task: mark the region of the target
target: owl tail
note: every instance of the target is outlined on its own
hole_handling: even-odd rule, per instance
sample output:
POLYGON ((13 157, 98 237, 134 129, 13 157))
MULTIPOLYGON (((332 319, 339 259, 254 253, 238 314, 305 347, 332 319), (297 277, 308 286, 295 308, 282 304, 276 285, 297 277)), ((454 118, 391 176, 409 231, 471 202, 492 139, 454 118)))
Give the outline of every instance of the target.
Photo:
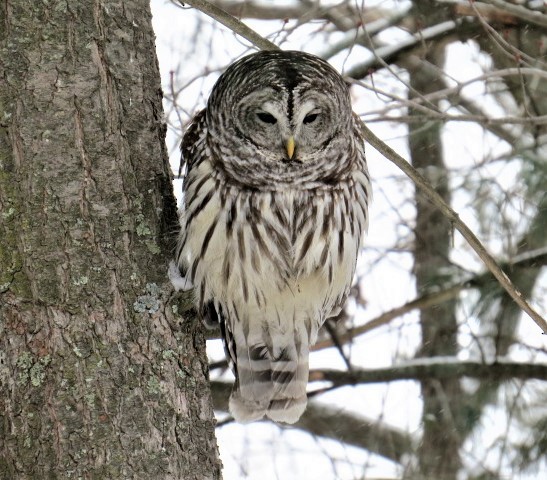
POLYGON ((265 415, 277 422, 294 423, 299 419, 306 407, 307 401, 306 388, 308 380, 309 365, 308 361, 309 351, 307 340, 303 342, 295 342, 295 335, 273 335, 269 340, 273 343, 273 347, 268 348, 262 343, 249 346, 245 345, 237 348, 236 384, 231 395, 229 404, 231 413, 237 421, 244 423, 260 419, 265 415))
POLYGON ((307 403, 307 397, 306 390, 309 374, 309 350, 307 342, 305 344, 299 345, 291 352, 287 348, 281 351, 275 362, 272 362, 272 381, 274 389, 274 393, 266 413, 268 417, 277 422, 282 422, 291 424, 296 422, 305 410, 307 403))

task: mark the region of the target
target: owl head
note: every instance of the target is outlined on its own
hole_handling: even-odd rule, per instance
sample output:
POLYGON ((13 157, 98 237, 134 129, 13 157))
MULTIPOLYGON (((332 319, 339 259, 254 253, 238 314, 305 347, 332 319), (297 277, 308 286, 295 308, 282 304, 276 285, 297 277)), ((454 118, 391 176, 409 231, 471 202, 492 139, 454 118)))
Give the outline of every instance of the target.
POLYGON ((348 86, 340 75, 325 61, 313 55, 297 51, 262 51, 245 57, 231 65, 215 84, 207 106, 206 115, 210 146, 214 156, 229 176, 249 180, 256 179, 262 182, 290 182, 325 175, 337 165, 340 155, 344 156, 351 147, 351 137, 352 113, 348 86))

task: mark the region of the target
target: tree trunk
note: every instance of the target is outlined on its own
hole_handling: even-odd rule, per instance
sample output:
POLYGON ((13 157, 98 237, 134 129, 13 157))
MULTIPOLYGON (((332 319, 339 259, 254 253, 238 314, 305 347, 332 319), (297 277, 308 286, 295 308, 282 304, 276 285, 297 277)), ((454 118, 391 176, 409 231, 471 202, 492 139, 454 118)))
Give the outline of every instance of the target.
POLYGON ((96 2, 2 2, 0 12, 0 218, 0 479, 107 478, 220 479, 203 337, 198 322, 180 321, 167 301, 170 294, 165 272, 176 232, 176 209, 165 148, 160 86, 148 1, 142 0, 96 2))
MULTIPOLYGON (((455 479, 461 464, 459 453, 462 441, 459 437, 456 418, 460 409, 455 405, 462 391, 458 379, 437 380, 428 379, 421 382, 423 401, 423 437, 418 452, 421 474, 426 478, 455 479)), ((450 223, 443 217, 439 210, 417 191, 416 196, 416 218, 414 255, 417 292, 421 296, 452 283, 447 273, 451 268, 449 253, 452 230, 450 223)), ((409 127, 409 144, 412 163, 425 174, 445 201, 449 202, 448 177, 443 158, 440 123, 410 122, 409 127)), ((457 354, 457 321, 455 315, 455 301, 451 300, 421 311, 420 318, 422 345, 418 356, 431 357, 457 354)), ((424 95, 439 90, 435 82, 425 71, 410 71, 410 84, 414 91, 424 95)), ((426 58, 437 66, 441 52, 436 52, 426 58)), ((421 119, 421 112, 416 116, 421 119)))
MULTIPOLYGON (((418 452, 420 471, 423 478, 436 478, 446 480, 455 480, 462 463, 459 453, 463 440, 459 434, 458 421, 459 411, 458 400, 462 392, 459 379, 428 379, 420 382, 423 399, 423 436, 418 452)), ((452 284, 453 280, 449 273, 453 268, 449 258, 452 234, 452 226, 436 206, 429 202, 417 189, 416 194, 416 216, 414 258, 417 294, 423 295, 452 284)), ((448 174, 444 161, 441 136, 442 124, 438 121, 422 122, 422 112, 409 108, 409 114, 417 119, 409 123, 409 146, 412 165, 425 175, 445 201, 450 203, 448 174)), ((458 328, 455 313, 455 299, 420 311, 422 343, 418 356, 428 357, 456 355, 458 350, 457 335, 458 328)), ((435 92, 443 88, 436 76, 431 74, 430 69, 409 69, 410 81, 409 99, 435 92)), ((440 19, 444 13, 432 5, 415 2, 415 13, 419 25, 427 26, 438 20, 430 15, 433 10, 440 19)), ((444 46, 440 43, 425 46, 424 60, 439 68, 444 64, 444 46)))

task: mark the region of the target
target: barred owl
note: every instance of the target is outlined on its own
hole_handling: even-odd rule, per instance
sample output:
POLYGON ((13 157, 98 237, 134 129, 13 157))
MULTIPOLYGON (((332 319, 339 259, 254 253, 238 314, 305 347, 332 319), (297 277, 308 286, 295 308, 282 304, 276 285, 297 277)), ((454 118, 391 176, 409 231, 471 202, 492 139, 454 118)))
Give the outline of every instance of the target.
POLYGON ((350 289, 361 238, 367 226, 367 209, 371 193, 362 137, 351 107, 348 87, 342 78, 328 63, 310 54, 294 51, 264 51, 244 57, 230 66, 215 84, 206 108, 197 114, 184 136, 181 149, 187 168, 176 265, 195 290, 196 307, 207 324, 219 324, 228 358, 236 379, 229 403, 232 415, 240 422, 249 422, 266 416, 277 422, 295 423, 306 408, 309 351, 323 322, 340 311, 350 289))

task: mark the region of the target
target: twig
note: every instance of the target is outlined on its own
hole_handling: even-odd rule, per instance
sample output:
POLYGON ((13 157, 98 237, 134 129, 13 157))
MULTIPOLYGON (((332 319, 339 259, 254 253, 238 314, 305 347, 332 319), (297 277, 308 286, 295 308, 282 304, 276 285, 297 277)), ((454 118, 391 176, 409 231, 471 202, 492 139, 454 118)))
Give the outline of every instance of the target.
POLYGON ((545 63, 539 58, 535 58, 526 54, 525 52, 515 47, 509 42, 491 25, 487 21, 473 2, 469 2, 471 7, 477 15, 477 18, 492 41, 494 43, 498 46, 500 50, 506 57, 522 66, 525 65, 540 67, 541 66, 545 67, 545 63))
MULTIPOLYGON (((465 289, 478 288, 485 285, 492 277, 491 272, 487 271, 450 286, 440 291, 425 294, 406 303, 381 314, 361 325, 349 329, 343 333, 338 335, 338 341, 341 345, 345 344, 359 336, 382 326, 386 325, 396 318, 400 317, 416 309, 425 309, 455 298, 465 289)), ((547 265, 547 246, 522 253, 511 259, 512 260, 505 265, 512 269, 517 268, 522 269, 547 265)), ((315 351, 331 347, 335 344, 329 339, 323 339, 312 346, 310 350, 315 351)))
POLYGON ((360 25, 346 33, 341 41, 328 47, 330 48, 320 55, 323 59, 329 59, 347 48, 349 48, 357 44, 362 44, 368 48, 369 44, 368 39, 376 35, 382 31, 398 23, 408 15, 408 10, 403 10, 396 13, 387 18, 382 18, 380 19, 365 25, 360 25), (361 28, 365 29, 367 32, 358 33, 361 28))
MULTIPOLYGON (((337 349, 345 364, 349 372, 353 369, 350 361, 346 355, 343 349, 343 344, 346 342, 341 342, 338 334, 333 324, 338 320, 332 319, 328 319, 324 324, 324 326, 330 337, 330 340, 337 349)), ((313 347, 310 349, 313 350, 313 347)))
MULTIPOLYGON (((353 85, 357 85, 370 91, 375 92, 387 97, 396 102, 391 102, 383 109, 374 111, 370 111, 365 115, 384 115, 389 111, 395 109, 399 109, 403 106, 410 106, 416 108, 425 101, 431 102, 438 99, 448 99, 455 107, 462 101, 461 92, 464 88, 478 82, 493 81, 497 81, 502 78, 516 76, 520 77, 527 76, 533 77, 534 81, 538 77, 547 80, 547 72, 536 68, 525 68, 508 68, 490 71, 468 80, 459 82, 453 86, 449 86, 443 78, 439 76, 436 80, 446 83, 446 87, 429 94, 411 100, 396 95, 388 91, 382 90, 357 79, 349 79, 353 85)), ((422 61, 416 68, 426 68, 426 64, 422 61)), ((438 111, 431 108, 425 107, 428 114, 432 111, 439 113, 438 111)))
MULTIPOLYGON (((420 105, 425 101, 430 101, 440 98, 444 98, 460 111, 465 111, 480 118, 485 118, 485 122, 480 122, 484 128, 513 146, 515 152, 527 150, 527 156, 537 161, 543 160, 530 149, 537 148, 536 140, 525 136, 514 135, 506 128, 497 122, 491 122, 488 116, 481 108, 472 101, 461 95, 461 89, 475 81, 482 80, 487 80, 491 77, 502 77, 517 75, 525 75, 546 77, 547 73, 543 72, 538 69, 526 68, 509 68, 486 73, 469 81, 459 83, 454 87, 446 87, 432 94, 424 95, 411 99, 404 99, 393 94, 368 85, 360 80, 352 79, 352 83, 381 94, 393 100, 390 105, 382 110, 367 113, 366 116, 384 114, 392 109, 405 106, 423 110, 428 115, 442 113, 430 107, 420 105)), ((428 69, 432 73, 436 73, 427 62, 415 57, 413 68, 428 69)), ((376 120, 366 119, 363 114, 360 119, 369 123, 376 120)), ((440 75, 439 75, 435 81, 447 83, 440 75)), ((398 116, 396 119, 390 119, 390 121, 400 121, 398 116)), ((390 117, 386 117, 378 121, 386 120, 390 117)))
MULTIPOLYGON (((464 283, 450 287, 444 291, 427 294, 383 313, 362 325, 350 329, 346 332, 339 335, 338 340, 342 345, 358 336, 368 332, 386 324, 399 317, 416 309, 424 309, 444 302, 457 297, 460 292, 467 288, 471 288, 470 284, 464 283)), ((309 349, 315 351, 334 346, 331 339, 326 339, 318 342, 309 349)))
POLYGON ((242 22, 218 7, 204 0, 193 0, 187 1, 177 0, 181 5, 188 4, 204 13, 244 38, 260 49, 265 50, 279 50, 279 47, 261 36, 242 22))
POLYGON ((400 41, 393 45, 388 45, 378 48, 373 51, 374 56, 348 70, 345 74, 349 77, 360 79, 379 69, 387 64, 395 63, 395 59, 401 55, 401 54, 422 46, 425 41, 430 41, 436 39, 440 39, 453 34, 464 25, 461 19, 455 21, 451 20, 443 22, 428 28, 424 29, 408 38, 400 41))
POLYGON ((531 23, 544 28, 547 28, 547 17, 540 11, 535 11, 522 6, 516 5, 503 0, 482 0, 481 4, 489 4, 504 12, 512 15, 527 23, 531 23))
POLYGON ((529 305, 520 292, 471 230, 460 218, 458 214, 447 204, 422 175, 397 153, 375 135, 365 124, 361 122, 361 130, 365 139, 385 157, 392 162, 408 176, 431 202, 436 205, 446 218, 448 218, 477 254, 486 266, 520 308, 528 314, 541 329, 543 333, 547 335, 547 321, 529 305))
POLYGON ((385 116, 367 120, 367 123, 376 122, 397 122, 407 124, 411 122, 422 122, 426 120, 441 120, 444 122, 470 122, 482 124, 499 125, 515 124, 516 125, 526 124, 533 125, 547 125, 547 115, 528 117, 520 117, 510 116, 495 118, 489 117, 485 115, 481 115, 463 114, 453 115, 445 113, 439 113, 432 110, 430 112, 417 118, 406 115, 394 116, 385 116))

